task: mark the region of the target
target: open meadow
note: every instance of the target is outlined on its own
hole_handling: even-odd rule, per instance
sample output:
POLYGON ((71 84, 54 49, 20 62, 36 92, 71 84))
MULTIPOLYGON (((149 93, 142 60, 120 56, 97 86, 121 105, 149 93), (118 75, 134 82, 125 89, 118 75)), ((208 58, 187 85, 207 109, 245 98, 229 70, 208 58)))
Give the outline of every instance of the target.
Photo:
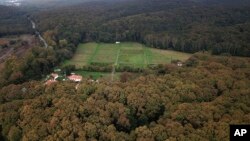
POLYGON ((192 55, 190 54, 180 52, 167 50, 163 50, 152 48, 146 47, 143 45, 139 43, 131 42, 125 42, 123 43, 118 44, 104 43, 91 43, 81 44, 79 45, 75 54, 72 59, 65 62, 64 64, 66 65, 70 64, 76 66, 76 68, 81 68, 81 67, 93 64, 100 64, 115 65, 116 67, 120 67, 127 66, 135 68, 144 68, 148 66, 148 65, 167 64, 171 62, 171 60, 179 60, 184 61, 192 55))

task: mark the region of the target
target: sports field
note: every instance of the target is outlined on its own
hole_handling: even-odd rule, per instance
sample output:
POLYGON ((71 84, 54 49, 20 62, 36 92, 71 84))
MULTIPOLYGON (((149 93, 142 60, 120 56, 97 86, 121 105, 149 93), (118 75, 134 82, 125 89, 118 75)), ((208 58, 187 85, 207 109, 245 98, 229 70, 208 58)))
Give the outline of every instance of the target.
POLYGON ((165 64, 170 63, 172 59, 173 60, 183 60, 183 61, 187 59, 192 55, 190 54, 173 51, 156 49, 154 48, 145 47, 145 46, 139 43, 131 42, 126 42, 118 44, 104 43, 92 43, 80 44, 78 47, 76 52, 74 56, 71 60, 66 61, 65 64, 70 64, 74 65, 78 68, 92 64, 109 64, 117 66, 115 67, 124 66, 128 66, 136 68, 144 68, 148 66, 148 65, 165 64))

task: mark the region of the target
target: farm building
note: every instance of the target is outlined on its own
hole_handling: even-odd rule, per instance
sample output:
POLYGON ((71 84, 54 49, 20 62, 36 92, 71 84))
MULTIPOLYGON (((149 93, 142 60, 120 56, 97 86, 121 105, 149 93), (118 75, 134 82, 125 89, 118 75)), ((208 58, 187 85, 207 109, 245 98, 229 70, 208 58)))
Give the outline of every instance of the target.
POLYGON ((182 62, 178 62, 177 65, 178 67, 182 67, 183 65, 183 63, 182 62))
POLYGON ((73 74, 69 76, 68 75, 68 79, 75 82, 81 82, 82 80, 82 76, 73 74))
POLYGON ((54 73, 52 73, 51 76, 55 81, 59 76, 58 74, 54 73))

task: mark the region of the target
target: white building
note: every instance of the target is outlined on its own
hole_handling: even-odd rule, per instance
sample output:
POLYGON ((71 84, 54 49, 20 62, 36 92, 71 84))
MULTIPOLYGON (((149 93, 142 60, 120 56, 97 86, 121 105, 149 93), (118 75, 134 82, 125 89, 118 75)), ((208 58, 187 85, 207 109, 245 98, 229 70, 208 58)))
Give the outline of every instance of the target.
POLYGON ((177 65, 178 67, 182 67, 183 65, 183 63, 182 62, 178 62, 177 65))
POLYGON ((52 73, 51 75, 55 81, 59 76, 59 75, 55 73, 52 73))

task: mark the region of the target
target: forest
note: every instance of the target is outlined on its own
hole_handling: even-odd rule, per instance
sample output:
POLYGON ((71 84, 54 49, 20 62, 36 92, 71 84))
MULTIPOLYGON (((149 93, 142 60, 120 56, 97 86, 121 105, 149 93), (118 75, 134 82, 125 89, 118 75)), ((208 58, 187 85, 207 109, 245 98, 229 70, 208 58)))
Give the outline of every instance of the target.
POLYGON ((0 65, 1 70, 0 79, 0 86, 3 86, 14 83, 21 83, 30 80, 39 79, 50 72, 52 69, 63 61, 72 57, 79 43, 92 41, 99 42, 132 41, 139 42, 151 47, 174 50, 191 53, 199 51, 208 51, 215 55, 238 56, 250 56, 249 38, 250 36, 250 27, 249 22, 250 18, 249 3, 245 2, 243 7, 241 2, 235 3, 231 1, 226 4, 214 2, 216 4, 211 4, 204 2, 197 2, 190 0, 186 1, 182 0, 167 0, 169 1, 159 0, 155 1, 149 0, 128 1, 127 0, 114 2, 106 1, 102 1, 86 2, 82 4, 66 6, 61 6, 45 10, 42 8, 35 10, 29 7, 16 8, 14 7, 1 6, 0 27, 0 37, 5 36, 23 34, 35 34, 26 16, 30 17, 35 21, 40 32, 49 45, 49 49, 35 47, 21 58, 12 57, 8 59, 4 65, 0 65))
POLYGON ((7 141, 67 140, 91 141, 96 140, 153 141, 198 140, 225 141, 229 140, 229 124, 250 124, 250 118, 250 39, 250 3, 245 0, 234 1, 230 0, 122 0, 117 1, 109 0, 107 1, 93 1, 69 5, 35 7, 16 7, 0 6, 0 38, 17 36, 27 34, 37 36, 30 23, 26 17, 30 17, 37 25, 37 29, 49 45, 47 49, 40 44, 36 44, 20 56, 12 55, 0 64, 0 140, 7 141), (162 64, 141 70, 138 76, 128 72, 121 72, 120 81, 100 81, 100 83, 82 82, 76 90, 76 83, 62 81, 48 86, 44 85, 43 78, 64 61, 72 57, 80 43, 95 42, 115 43, 116 41, 127 42, 138 42, 154 48, 173 50, 190 53, 194 53, 187 61, 183 62, 183 67, 178 67, 174 64, 162 64))
POLYGON ((249 46, 250 18, 250 4, 246 3, 244 6, 232 5, 225 6, 220 4, 207 4, 191 1, 177 0, 159 0, 155 1, 149 0, 138 0, 136 1, 126 1, 110 3, 111 2, 90 2, 75 6, 61 7, 60 8, 37 13, 32 15, 36 20, 42 32, 46 35, 52 32, 57 40, 61 39, 72 40, 73 36, 78 33, 81 37, 82 41, 112 42, 119 41, 136 41, 155 48, 168 49, 192 53, 199 51, 206 50, 212 51, 212 53, 216 55, 225 54, 236 56, 250 56, 249 46))
POLYGON ((0 5, 0 37, 11 35, 18 35, 23 34, 32 33, 31 28, 31 26, 29 26, 29 21, 27 21, 26 16, 26 11, 15 7, 9 7, 0 5))
POLYGON ((146 72, 142 76, 120 82, 82 83, 79 88, 75 91, 75 83, 62 82, 48 86, 44 86, 40 81, 32 81, 21 84, 15 85, 14 84, 4 87, 0 91, 0 121, 2 138, 10 140, 79 140, 129 140, 127 141, 137 140, 142 141, 149 140, 163 141, 167 139, 172 140, 218 140, 223 141, 229 140, 229 124, 245 124, 250 123, 250 99, 249 95, 250 89, 250 59, 227 57, 213 57, 209 55, 200 54, 196 54, 187 61, 185 67, 179 68, 173 65, 163 65, 146 72))

